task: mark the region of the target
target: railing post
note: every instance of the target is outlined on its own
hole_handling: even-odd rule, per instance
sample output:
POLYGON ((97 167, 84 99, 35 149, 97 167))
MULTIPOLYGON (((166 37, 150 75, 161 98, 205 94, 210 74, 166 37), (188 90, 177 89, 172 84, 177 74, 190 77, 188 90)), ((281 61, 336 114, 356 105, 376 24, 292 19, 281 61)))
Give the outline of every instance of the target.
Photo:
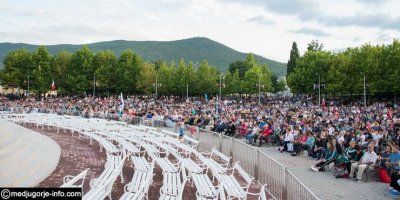
POLYGON ((283 182, 282 197, 283 200, 287 200, 288 196, 287 197, 288 193, 287 195, 288 190, 287 192, 288 188, 288 171, 286 166, 284 166, 284 172, 282 174, 283 182))
POLYGON ((259 150, 257 149, 255 149, 255 153, 254 168, 254 177, 256 181, 259 180, 258 174, 259 162, 259 150))
POLYGON ((230 137, 231 143, 231 145, 229 146, 231 146, 229 154, 231 155, 229 155, 232 159, 233 157, 233 149, 234 149, 233 145, 233 141, 234 141, 233 137, 230 137))
POLYGON ((218 137, 219 139, 218 149, 221 153, 222 151, 222 133, 219 133, 218 137))

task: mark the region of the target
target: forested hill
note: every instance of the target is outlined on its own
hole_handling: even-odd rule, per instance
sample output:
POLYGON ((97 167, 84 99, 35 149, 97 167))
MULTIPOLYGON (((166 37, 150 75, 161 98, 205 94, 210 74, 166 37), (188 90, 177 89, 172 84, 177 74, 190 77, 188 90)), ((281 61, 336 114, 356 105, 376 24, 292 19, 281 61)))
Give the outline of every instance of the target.
MULTIPOLYGON (((202 37, 196 37, 194 38, 172 41, 130 41, 120 40, 92 43, 93 44, 88 44, 89 48, 95 52, 102 50, 111 50, 115 52, 117 56, 125 49, 130 48, 140 55, 146 60, 153 61, 163 60, 168 62, 171 61, 177 61, 182 58, 186 61, 191 61, 194 63, 199 63, 204 60, 207 60, 210 64, 215 66, 223 72, 227 71, 229 64, 238 60, 244 60, 246 56, 246 53, 242 53, 215 41, 202 37)), ((0 59, 2 62, 8 52, 21 48, 25 48, 31 52, 39 46, 21 43, 0 43, 0 59)), ((286 64, 272 60, 256 55, 255 58, 261 63, 267 63, 273 72, 280 77, 286 75, 286 64)), ((48 50, 53 55, 62 50, 66 50, 73 52, 82 47, 82 45, 60 44, 58 45, 47 45, 48 50)), ((1 61, 0 68, 4 65, 1 61)))

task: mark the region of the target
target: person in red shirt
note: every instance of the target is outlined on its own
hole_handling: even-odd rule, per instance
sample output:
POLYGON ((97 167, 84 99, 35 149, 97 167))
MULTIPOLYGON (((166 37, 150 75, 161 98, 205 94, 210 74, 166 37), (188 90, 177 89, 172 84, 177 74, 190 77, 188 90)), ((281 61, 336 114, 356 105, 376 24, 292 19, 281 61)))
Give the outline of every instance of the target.
POLYGON ((258 136, 259 142, 258 146, 260 147, 262 144, 262 142, 264 139, 267 144, 268 142, 269 135, 273 132, 272 131, 269 127, 269 125, 265 125, 263 128, 263 130, 261 132, 259 138, 258 136))

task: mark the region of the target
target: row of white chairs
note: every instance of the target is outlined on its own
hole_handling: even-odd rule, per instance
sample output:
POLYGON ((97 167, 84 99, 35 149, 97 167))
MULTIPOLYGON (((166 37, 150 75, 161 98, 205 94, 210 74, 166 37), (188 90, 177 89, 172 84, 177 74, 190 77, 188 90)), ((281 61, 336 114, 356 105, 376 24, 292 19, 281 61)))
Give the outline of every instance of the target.
MULTIPOLYGON (((123 182, 121 161, 129 158, 134 166, 135 172, 132 181, 125 186, 125 192, 121 199, 139 199, 147 197, 147 191, 152 181, 154 165, 154 161, 160 166, 163 171, 163 185, 160 191, 160 198, 166 198, 181 199, 184 186, 189 179, 197 188, 196 197, 199 199, 246 199, 248 195, 258 195, 259 199, 267 199, 268 192, 265 185, 261 186, 260 193, 255 194, 249 192, 250 185, 254 182, 254 178, 242 169, 237 161, 232 168, 229 168, 231 158, 223 154, 214 148, 208 153, 201 153, 197 151, 198 141, 192 138, 185 136, 182 141, 177 141, 178 134, 171 131, 157 129, 152 127, 127 125, 126 123, 122 123, 97 119, 88 119, 66 116, 58 116, 40 115, 31 117, 25 116, 17 116, 9 117, 15 122, 23 122, 34 123, 37 127, 41 126, 54 127, 71 130, 79 134, 99 142, 100 146, 106 150, 108 159, 106 166, 108 166, 98 178, 91 181, 91 190, 85 195, 84 199, 95 197, 101 197, 105 194, 100 194, 93 192, 94 188, 102 188, 110 198, 112 185, 102 184, 103 183, 114 183, 115 179, 120 175, 123 182), (234 174, 239 174, 245 181, 245 185, 242 186, 234 174), (143 155, 145 152, 152 161, 151 165, 143 155), (175 159, 175 163, 167 157, 171 154, 175 159), (211 172, 212 180, 208 176, 209 171, 211 172), (120 162, 113 156, 119 156, 120 162), (197 160, 191 159, 192 154, 197 160), (216 177, 217 185, 213 184, 216 177), (115 172, 109 174, 109 170, 115 172), (144 153, 141 148, 145 149, 144 153)), ((75 178, 69 177, 67 183, 75 178)), ((75 177, 79 178, 80 174, 75 177)))

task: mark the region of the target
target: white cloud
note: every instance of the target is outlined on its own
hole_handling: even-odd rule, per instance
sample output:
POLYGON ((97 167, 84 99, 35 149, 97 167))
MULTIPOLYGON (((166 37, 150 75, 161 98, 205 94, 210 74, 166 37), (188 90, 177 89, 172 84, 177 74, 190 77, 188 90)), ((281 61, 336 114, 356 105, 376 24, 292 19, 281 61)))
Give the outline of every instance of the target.
POLYGON ((279 0, 150 0, 143 1, 137 0, 84 0, 68 0, 54 1, 48 0, 32 1, 8 1, 0 3, 0 42, 22 42, 38 44, 78 43, 89 43, 98 41, 122 39, 127 40, 173 40, 199 36, 208 37, 240 51, 251 52, 276 60, 286 62, 289 56, 290 48, 293 41, 297 42, 302 52, 312 39, 320 39, 327 49, 341 49, 351 46, 361 45, 366 42, 376 43, 391 42, 391 38, 399 35, 400 27, 398 22, 400 15, 397 10, 400 5, 399 1, 364 1, 360 0, 344 1, 336 0, 328 1, 306 0, 283 1, 279 0))

